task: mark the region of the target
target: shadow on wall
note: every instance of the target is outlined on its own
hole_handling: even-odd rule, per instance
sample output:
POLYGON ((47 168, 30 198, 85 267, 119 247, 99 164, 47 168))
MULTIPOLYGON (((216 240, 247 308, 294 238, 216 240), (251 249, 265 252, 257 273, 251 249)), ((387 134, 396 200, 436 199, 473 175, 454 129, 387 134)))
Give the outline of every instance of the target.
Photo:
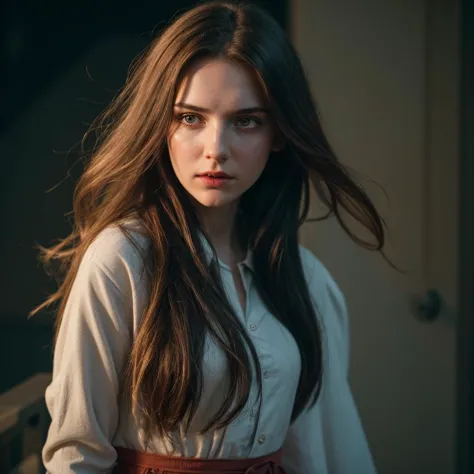
POLYGON ((40 372, 46 372, 50 373, 52 370, 52 344, 53 328, 52 324, 45 324, 41 325, 33 324, 28 325, 22 324, 6 324, 1 326, 0 335, 0 361, 2 361, 2 375, 0 378, 0 394, 21 383, 28 377, 40 372))
MULTIPOLYGON (((27 321, 27 313, 56 289, 55 281, 48 281, 39 262, 35 244, 51 245, 56 239, 66 236, 72 228, 66 215, 71 212, 74 184, 82 169, 79 142, 93 120, 110 101, 123 84, 131 61, 142 50, 165 23, 159 19, 171 18, 177 11, 194 2, 178 1, 166 5, 144 0, 135 3, 105 0, 98 5, 91 0, 86 0, 78 7, 58 3, 54 9, 42 12, 33 0, 25 0, 19 9, 13 0, 8 0, 0 5, 0 65, 4 65, 7 73, 0 79, 13 86, 1 88, 5 104, 0 119, 0 125, 8 125, 0 137, 0 157, 2 161, 2 172, 0 176, 0 217, 3 227, 0 237, 0 289, 0 366, 1 372, 0 393, 37 372, 52 370, 51 337, 53 330, 53 316, 45 312, 27 321), (8 39, 23 37, 22 57, 11 57, 8 46, 8 39), (91 48, 67 69, 62 68, 89 44, 91 48), (40 96, 32 103, 31 98, 39 92, 40 96), (51 81, 52 77, 60 72, 60 76, 51 81)), ((287 26, 287 0, 254 0, 271 12, 283 27, 287 26)))
POLYGON ((131 59, 145 46, 145 40, 132 36, 110 36, 97 44, 41 96, 15 124, 0 138, 0 155, 4 169, 4 183, 0 190, 2 201, 0 218, 6 229, 0 235, 0 247, 2 266, 0 281, 2 307, 0 311, 0 359, 2 363, 2 377, 0 381, 0 393, 38 371, 51 371, 51 354, 52 316, 43 313, 27 321, 28 312, 55 288, 55 284, 46 280, 43 267, 38 261, 38 252, 33 246, 37 243, 48 245, 60 236, 65 236, 71 230, 68 218, 60 219, 72 210, 72 197, 74 182, 82 168, 80 163, 74 166, 72 176, 65 180, 68 171, 79 158, 80 147, 77 142, 97 115, 112 98, 123 82, 131 59))

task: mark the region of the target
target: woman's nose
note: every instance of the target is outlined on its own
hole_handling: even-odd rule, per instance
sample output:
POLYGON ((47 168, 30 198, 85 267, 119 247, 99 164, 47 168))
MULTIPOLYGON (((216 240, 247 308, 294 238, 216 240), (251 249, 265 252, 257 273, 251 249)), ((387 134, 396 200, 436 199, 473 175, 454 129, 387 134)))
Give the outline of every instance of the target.
POLYGON ((206 158, 214 160, 221 162, 227 160, 229 157, 229 139, 228 134, 223 124, 218 124, 214 125, 210 125, 205 136, 205 154, 206 158))

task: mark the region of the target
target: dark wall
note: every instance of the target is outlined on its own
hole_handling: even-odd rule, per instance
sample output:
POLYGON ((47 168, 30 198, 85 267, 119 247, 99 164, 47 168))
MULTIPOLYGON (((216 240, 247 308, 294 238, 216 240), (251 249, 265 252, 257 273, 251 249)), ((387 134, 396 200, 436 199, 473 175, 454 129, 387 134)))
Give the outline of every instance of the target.
MULTIPOLYGON (((0 110, 0 132, 14 121, 38 94, 81 55, 102 37, 113 34, 122 34, 133 35, 146 42, 165 25, 168 20, 178 12, 200 2, 194 2, 183 0, 161 1, 141 0, 135 1, 87 0, 62 2, 55 0, 40 2, 33 0, 1 0, 0 5, 0 93, 2 106, 0 110)), ((281 24, 286 27, 286 0, 256 0, 255 2, 270 11, 281 24)))
MULTIPOLYGON (((70 219, 64 216, 72 210, 72 195, 75 181, 81 170, 79 142, 90 124, 122 85, 130 62, 177 11, 198 2, 116 1, 47 2, 3 0, 0 5, 0 157, 2 166, 0 176, 0 262, 0 393, 38 371, 51 371, 51 343, 53 315, 44 313, 27 321, 28 312, 55 289, 55 284, 48 279, 38 261, 38 253, 33 246, 38 243, 49 245, 56 239, 66 236, 71 228, 70 219)), ((287 26, 287 0, 255 1, 267 8, 283 26, 287 26)))

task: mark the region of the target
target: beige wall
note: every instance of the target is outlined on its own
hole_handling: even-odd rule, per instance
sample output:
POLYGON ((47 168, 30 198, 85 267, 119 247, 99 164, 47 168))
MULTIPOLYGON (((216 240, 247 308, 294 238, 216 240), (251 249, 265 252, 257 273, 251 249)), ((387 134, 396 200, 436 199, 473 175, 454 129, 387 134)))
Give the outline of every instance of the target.
POLYGON ((454 464, 455 402, 455 322, 457 287, 457 227, 458 39, 458 2, 446 0, 427 2, 420 0, 362 0, 355 2, 347 0, 293 0, 292 5, 292 37, 303 61, 329 137, 341 161, 355 170, 355 175, 369 192, 389 227, 387 252, 404 273, 396 273, 377 256, 360 249, 345 236, 334 221, 321 224, 306 223, 302 231, 302 242, 312 249, 330 269, 346 295, 351 315, 352 366, 351 383, 379 470, 384 474, 452 473, 454 464), (438 289, 446 302, 440 316, 434 324, 421 323, 413 306, 430 286, 438 289), (386 194, 364 177, 372 179, 381 185, 386 194))

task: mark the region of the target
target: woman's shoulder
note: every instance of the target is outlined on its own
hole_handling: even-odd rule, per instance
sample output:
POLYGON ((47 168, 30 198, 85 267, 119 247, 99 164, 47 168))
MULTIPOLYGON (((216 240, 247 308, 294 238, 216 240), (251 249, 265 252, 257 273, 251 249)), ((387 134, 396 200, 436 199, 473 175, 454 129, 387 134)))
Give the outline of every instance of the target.
POLYGON ((328 291, 339 299, 345 299, 339 287, 334 278, 327 268, 315 254, 305 247, 301 246, 299 248, 300 252, 300 256, 305 276, 310 289, 324 291, 328 291))
POLYGON ((134 287, 143 274, 146 253, 148 249, 149 241, 138 221, 126 221, 109 226, 102 230, 93 240, 85 252, 81 262, 81 267, 93 273, 97 268, 104 272, 113 283, 121 290, 129 287, 131 283, 134 287))
POLYGON ((147 249, 148 240, 141 227, 138 221, 125 221, 111 225, 103 229, 95 238, 91 243, 86 251, 86 255, 90 258, 102 261, 106 261, 120 259, 124 258, 128 260, 139 257, 147 249))
POLYGON ((315 305, 320 321, 326 334, 336 345, 339 355, 342 359, 345 370, 347 370, 349 353, 349 324, 347 307, 344 295, 336 281, 326 267, 311 251, 304 247, 300 246, 300 255, 310 295, 315 305))

